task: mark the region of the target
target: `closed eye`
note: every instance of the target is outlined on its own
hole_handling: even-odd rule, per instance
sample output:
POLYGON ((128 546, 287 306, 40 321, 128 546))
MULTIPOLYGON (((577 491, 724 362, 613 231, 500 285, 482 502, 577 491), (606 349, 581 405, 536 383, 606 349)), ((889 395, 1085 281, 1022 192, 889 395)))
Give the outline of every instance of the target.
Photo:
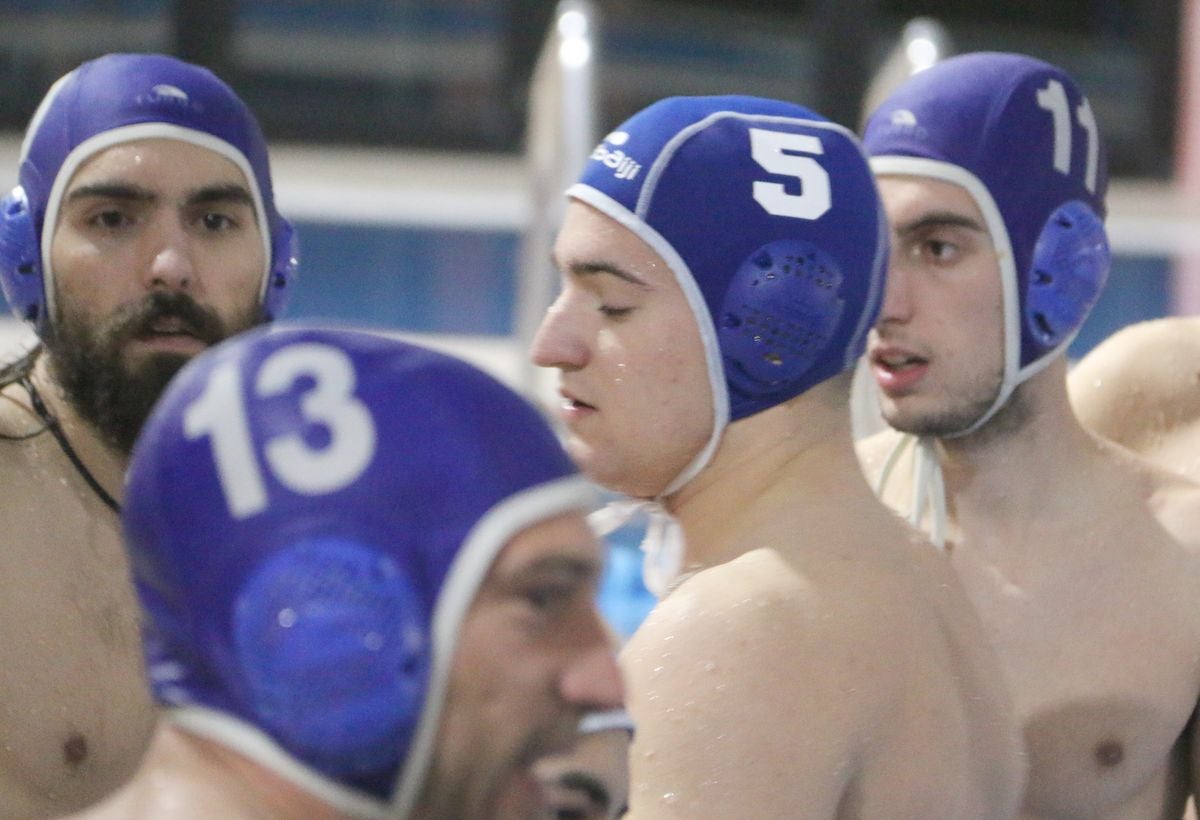
POLYGON ((598 309, 601 314, 610 319, 620 319, 628 316, 633 312, 633 307, 615 307, 607 305, 601 305, 598 309))

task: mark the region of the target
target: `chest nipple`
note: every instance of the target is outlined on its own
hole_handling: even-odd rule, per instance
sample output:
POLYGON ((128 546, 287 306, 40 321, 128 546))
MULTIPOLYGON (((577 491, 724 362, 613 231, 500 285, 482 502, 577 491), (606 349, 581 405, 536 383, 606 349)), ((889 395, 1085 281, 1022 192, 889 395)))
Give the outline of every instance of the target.
POLYGON ((1119 740, 1108 738, 1097 743, 1093 751, 1093 757, 1098 766, 1103 770, 1109 770, 1119 766, 1124 759, 1125 755, 1124 745, 1119 740))

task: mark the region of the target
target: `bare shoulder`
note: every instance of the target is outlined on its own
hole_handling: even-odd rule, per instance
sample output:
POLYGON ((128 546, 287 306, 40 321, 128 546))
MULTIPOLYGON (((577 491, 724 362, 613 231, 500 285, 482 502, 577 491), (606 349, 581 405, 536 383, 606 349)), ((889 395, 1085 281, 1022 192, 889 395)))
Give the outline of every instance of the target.
POLYGON ((893 694, 879 654, 884 639, 873 631, 870 620, 850 615, 845 602, 857 596, 835 594, 819 573, 809 577, 771 549, 761 549, 693 576, 657 605, 622 653, 632 714, 638 726, 632 759, 635 798, 632 816, 674 817, 771 816, 781 806, 807 805, 816 816, 832 816, 846 782, 855 775, 844 763, 856 757, 893 694), (673 805, 646 804, 647 795, 673 795, 673 805), (713 755, 712 744, 720 740, 720 754, 713 755), (733 763, 753 759, 753 767, 733 763))
POLYGON ((887 654, 887 628, 874 614, 878 601, 872 597, 887 585, 872 580, 873 573, 840 574, 833 558, 823 566, 800 568, 772 549, 763 548, 694 575, 660 603, 631 640, 624 655, 636 691, 638 679, 657 688, 676 685, 704 697, 716 690, 699 682, 707 679, 744 692, 765 695, 789 690, 798 674, 810 679, 816 672, 835 688, 844 685, 870 671, 871 663, 887 654))
POLYGON ((1068 381, 1072 406, 1085 426, 1109 438, 1128 444, 1152 426, 1147 414, 1159 412, 1162 425, 1173 427, 1200 416, 1200 392, 1197 388, 1197 378, 1200 373, 1200 317, 1170 317, 1131 325, 1115 333, 1092 351, 1072 369, 1068 381))

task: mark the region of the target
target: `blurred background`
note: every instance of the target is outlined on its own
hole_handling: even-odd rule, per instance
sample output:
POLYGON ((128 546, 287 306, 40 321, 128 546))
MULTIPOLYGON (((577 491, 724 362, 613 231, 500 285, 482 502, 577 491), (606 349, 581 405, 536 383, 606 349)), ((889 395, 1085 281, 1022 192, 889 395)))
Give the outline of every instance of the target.
MULTIPOLYGON (((271 144, 280 209, 298 224, 302 273, 289 316, 362 322, 420 338, 474 359, 518 387, 545 397, 547 390, 521 353, 556 284, 547 257, 563 189, 600 135, 638 109, 668 94, 742 93, 784 98, 805 104, 856 130, 871 100, 910 73, 950 53, 987 49, 1021 51, 1059 64, 1076 78, 1089 96, 1109 152, 1111 182, 1109 226, 1117 258, 1107 291, 1070 352, 1076 357, 1126 323, 1200 308, 1200 0, 768 0, 738 3, 715 0, 100 0, 0 0, 0 187, 15 184, 20 134, 50 83, 82 61, 109 51, 162 51, 207 65, 232 84, 258 114, 271 144)), ((635 624, 644 602, 636 582, 636 557, 617 550, 610 586, 624 603, 611 613, 623 634, 635 624)), ((0 345, 19 343, 25 332, 15 321, 0 318, 0 345)))

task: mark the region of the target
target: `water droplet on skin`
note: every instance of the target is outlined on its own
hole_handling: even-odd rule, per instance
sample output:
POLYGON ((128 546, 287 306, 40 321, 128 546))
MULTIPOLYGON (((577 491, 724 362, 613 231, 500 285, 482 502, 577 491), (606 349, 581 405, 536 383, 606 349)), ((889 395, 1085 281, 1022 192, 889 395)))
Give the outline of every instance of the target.
POLYGON ((709 660, 705 663, 703 667, 705 671, 710 673, 715 671, 718 667, 717 662, 709 660))
POLYGON ((676 793, 672 792, 668 792, 663 794, 661 801, 665 804, 673 804, 678 800, 676 793))

